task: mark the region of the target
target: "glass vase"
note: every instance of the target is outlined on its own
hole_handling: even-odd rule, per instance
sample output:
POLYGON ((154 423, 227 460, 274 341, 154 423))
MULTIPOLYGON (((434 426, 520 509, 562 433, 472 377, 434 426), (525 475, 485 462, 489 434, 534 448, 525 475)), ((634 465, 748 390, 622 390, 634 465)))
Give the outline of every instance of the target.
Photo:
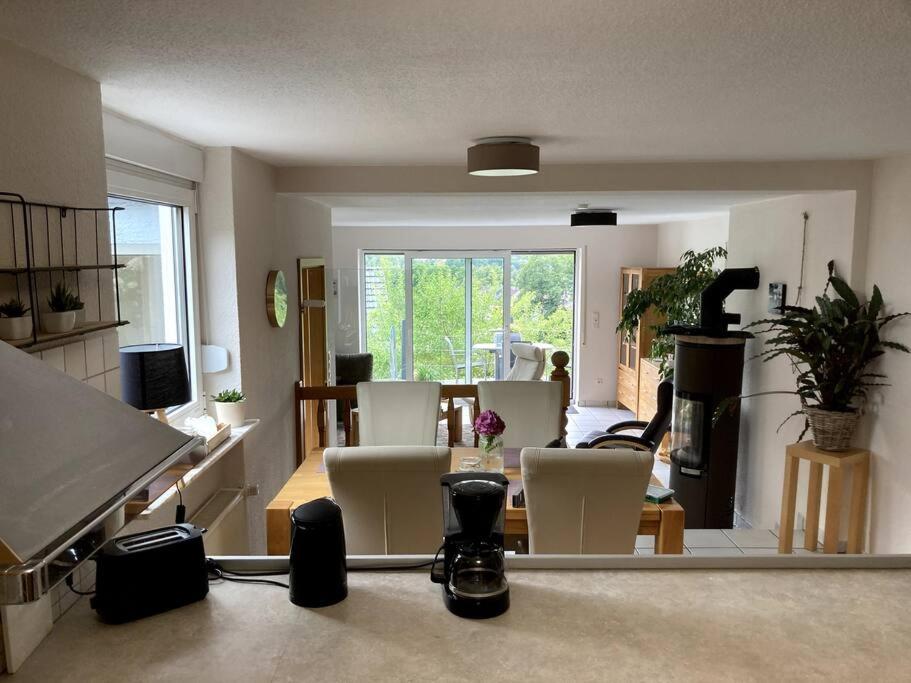
POLYGON ((485 471, 503 473, 504 467, 503 440, 499 437, 489 437, 482 442, 483 467, 485 471))

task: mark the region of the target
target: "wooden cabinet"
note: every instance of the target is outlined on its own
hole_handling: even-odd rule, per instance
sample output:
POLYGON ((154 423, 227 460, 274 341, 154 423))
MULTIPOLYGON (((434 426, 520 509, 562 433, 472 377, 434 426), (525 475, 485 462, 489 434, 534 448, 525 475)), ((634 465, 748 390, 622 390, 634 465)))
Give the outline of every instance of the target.
MULTIPOLYGON (((641 359, 649 357, 652 341, 655 336, 654 326, 663 322, 656 313, 649 311, 642 317, 634 334, 629 336, 624 333, 619 334, 618 345, 619 351, 617 385, 617 403, 639 415, 641 359)), ((658 268, 624 267, 621 271, 621 312, 631 292, 649 286, 654 279, 662 275, 673 272, 674 268, 658 268)))

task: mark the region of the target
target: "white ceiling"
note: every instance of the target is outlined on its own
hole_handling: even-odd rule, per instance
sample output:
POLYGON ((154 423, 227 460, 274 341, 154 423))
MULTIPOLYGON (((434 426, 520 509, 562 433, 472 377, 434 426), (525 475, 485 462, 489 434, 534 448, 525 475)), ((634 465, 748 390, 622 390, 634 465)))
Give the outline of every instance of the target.
POLYGON ((734 205, 765 200, 784 195, 784 193, 756 192, 607 192, 603 193, 504 193, 477 195, 458 194, 432 195, 319 195, 307 197, 331 208, 333 227, 417 227, 498 226, 568 226, 570 213, 582 202, 594 208, 612 208, 617 210, 619 225, 650 224, 680 220, 690 220, 724 214, 734 205))
POLYGON ((489 135, 529 135, 542 143, 542 163, 641 160, 848 158, 911 152, 911 4, 906 0, 463 0, 310 1, 186 0, 1 0, 0 35, 101 81, 105 106, 200 144, 238 146, 277 164, 461 164, 470 140, 489 135))

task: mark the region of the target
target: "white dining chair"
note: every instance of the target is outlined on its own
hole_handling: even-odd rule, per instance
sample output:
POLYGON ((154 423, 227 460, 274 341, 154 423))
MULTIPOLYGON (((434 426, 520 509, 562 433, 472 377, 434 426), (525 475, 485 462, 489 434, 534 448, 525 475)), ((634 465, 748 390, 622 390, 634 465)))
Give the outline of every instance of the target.
POLYGON ((434 382, 387 381, 388 382, 359 382, 356 387, 359 413, 359 446, 411 445, 434 446, 436 442, 440 408, 441 384, 434 382))
POLYGON ((493 410, 502 418, 506 426, 503 436, 504 447, 511 448, 531 447, 535 446, 544 447, 562 438, 562 386, 559 382, 543 381, 489 381, 478 383, 478 411, 493 410))
POLYGON ((442 542, 442 516, 440 476, 450 471, 451 453, 449 448, 420 446, 367 447, 326 448, 323 457, 333 497, 341 508, 348 554, 369 555, 394 554, 434 554, 442 542))
POLYGON ((630 449, 558 449, 524 448, 520 455, 520 460, 529 534, 529 553, 536 554, 632 554, 654 461, 652 453, 630 449))

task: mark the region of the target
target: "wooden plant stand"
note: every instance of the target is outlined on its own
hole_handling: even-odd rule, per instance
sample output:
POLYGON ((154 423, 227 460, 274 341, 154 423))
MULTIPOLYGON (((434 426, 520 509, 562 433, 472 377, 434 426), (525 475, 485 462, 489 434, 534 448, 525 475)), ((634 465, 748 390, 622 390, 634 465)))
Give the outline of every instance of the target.
POLYGON ((870 454, 869 450, 857 449, 836 452, 817 449, 810 440, 787 446, 785 464, 779 536, 779 553, 788 554, 792 553, 797 489, 800 460, 810 461, 810 473, 807 504, 805 538, 804 548, 812 551, 816 550, 819 527, 822 483, 824 465, 829 467, 823 552, 833 554, 838 552, 844 473, 847 466, 853 467, 853 473, 847 545, 847 553, 852 554, 862 553, 864 549, 864 522, 867 500, 870 454))

